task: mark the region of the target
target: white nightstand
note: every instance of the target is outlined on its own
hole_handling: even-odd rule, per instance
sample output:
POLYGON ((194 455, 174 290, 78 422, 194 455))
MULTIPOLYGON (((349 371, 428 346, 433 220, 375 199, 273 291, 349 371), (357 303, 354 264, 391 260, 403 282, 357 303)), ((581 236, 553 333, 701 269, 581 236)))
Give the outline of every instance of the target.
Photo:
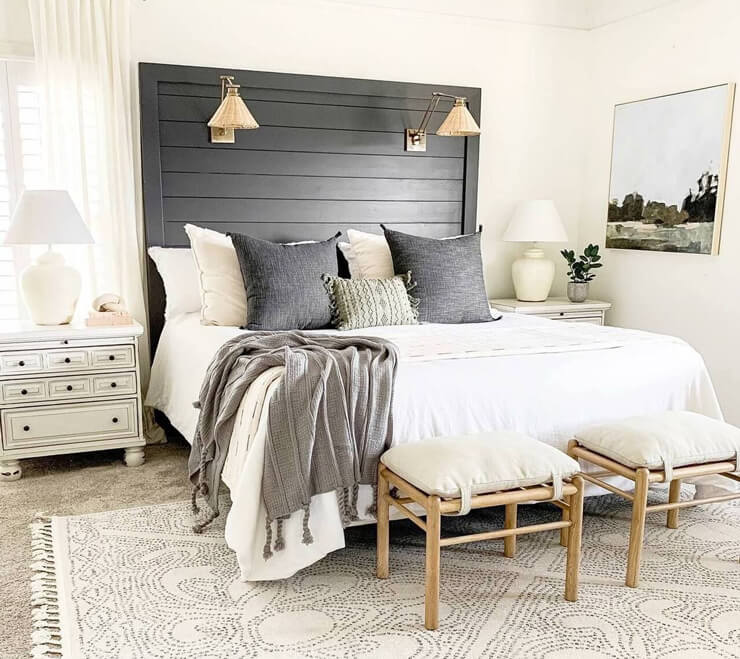
POLYGON ((24 458, 116 448, 125 448, 125 464, 139 467, 144 461, 144 448, 137 343, 144 329, 138 323, 126 326, 90 327, 80 324, 53 326, 38 326, 28 323, 0 323, 0 481, 16 480, 21 477, 20 459, 24 458))
POLYGON ((603 325, 605 324, 605 312, 611 308, 611 303, 595 300, 587 300, 581 303, 573 303, 566 297, 553 297, 541 302, 524 302, 513 299, 493 299, 489 301, 490 306, 501 311, 532 315, 569 322, 589 323, 603 325))

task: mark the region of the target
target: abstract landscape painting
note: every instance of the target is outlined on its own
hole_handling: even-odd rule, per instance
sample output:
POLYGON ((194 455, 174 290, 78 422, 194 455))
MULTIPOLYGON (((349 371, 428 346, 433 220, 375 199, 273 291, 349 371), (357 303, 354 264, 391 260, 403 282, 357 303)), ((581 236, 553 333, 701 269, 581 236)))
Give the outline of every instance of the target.
POLYGON ((718 253, 734 91, 734 84, 725 84, 616 105, 615 109, 606 244, 606 248, 614 248, 707 254, 718 253))

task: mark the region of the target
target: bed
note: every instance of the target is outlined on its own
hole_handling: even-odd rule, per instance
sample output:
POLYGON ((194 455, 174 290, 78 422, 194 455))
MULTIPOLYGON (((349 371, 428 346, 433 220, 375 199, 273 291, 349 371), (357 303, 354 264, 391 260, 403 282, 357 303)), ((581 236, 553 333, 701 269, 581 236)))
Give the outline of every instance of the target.
MULTIPOLYGON (((404 152, 404 129, 418 125, 433 91, 467 98, 468 108, 480 125, 481 90, 477 88, 142 63, 139 68, 144 216, 148 248, 188 248, 185 223, 221 232, 235 232, 274 242, 315 241, 349 229, 380 233, 381 222, 391 229, 431 239, 472 233, 477 225, 478 139, 427 136, 426 152, 404 152), (210 144, 206 124, 220 99, 219 75, 234 75, 261 127, 239 133, 234 144, 210 144)), ((393 442, 422 441, 429 437, 501 429, 517 430, 562 449, 575 430, 590 423, 669 409, 687 409, 720 418, 720 409, 703 360, 688 344, 674 338, 641 332, 505 314, 500 321, 459 325, 426 324, 406 327, 376 327, 355 332, 392 340, 400 352, 393 406, 393 442)), ((334 492, 313 497, 310 510, 313 544, 289 541, 300 532, 301 521, 295 514, 285 522, 286 549, 264 560, 265 512, 261 492, 267 403, 279 384, 280 367, 264 372, 241 400, 223 473, 233 504, 226 523, 226 540, 237 556, 244 581, 284 578, 344 545, 343 528, 334 492)), ((193 406, 212 357, 223 343, 241 332, 236 326, 201 326, 198 313, 172 313, 165 323, 164 286, 153 261, 148 260, 149 334, 155 354, 147 403, 162 412, 188 441, 192 441, 199 413, 193 406)), ((371 488, 363 486, 357 510, 367 522, 371 488)))
MULTIPOLYGON (((394 443, 420 441, 428 437, 502 429, 516 430, 563 449, 575 430, 586 425, 634 415, 681 408, 721 419, 718 401, 701 356, 686 343, 676 338, 631 330, 582 324, 572 324, 506 313, 499 322, 462 325, 429 325, 371 328, 353 333, 384 337, 398 345, 400 357, 394 400, 394 443)), ((285 549, 266 561, 261 554, 265 539, 265 515, 261 494, 266 406, 280 376, 280 369, 273 369, 251 387, 241 404, 222 478, 231 491, 232 507, 226 522, 226 540, 237 556, 243 580, 283 579, 344 545, 343 528, 334 492, 314 497, 311 506, 313 545, 287 541, 285 549)), ((199 412, 192 407, 211 359, 223 342, 243 331, 237 328, 201 326, 197 312, 169 319, 164 326, 153 365, 147 403, 166 414, 173 426, 187 439, 193 438, 199 412)), ((300 537, 301 518, 294 514, 285 524, 286 538, 300 537)), ((363 519, 373 521, 365 512, 371 498, 371 488, 362 487, 358 508, 363 519)))

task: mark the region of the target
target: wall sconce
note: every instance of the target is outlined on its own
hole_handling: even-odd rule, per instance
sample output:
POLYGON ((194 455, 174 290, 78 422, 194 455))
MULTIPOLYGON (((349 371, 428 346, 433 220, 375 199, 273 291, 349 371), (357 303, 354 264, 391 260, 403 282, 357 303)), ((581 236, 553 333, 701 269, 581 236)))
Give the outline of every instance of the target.
POLYGON ((454 105, 436 132, 439 136, 475 136, 480 135, 480 129, 467 107, 467 99, 463 97, 458 97, 435 91, 418 128, 405 130, 405 151, 426 151, 426 128, 442 97, 455 99, 454 105))
POLYGON ((233 76, 221 75, 221 103, 207 124, 211 129, 211 143, 235 143, 235 129, 255 129, 260 126, 256 121, 239 94, 239 85, 235 84, 233 76))

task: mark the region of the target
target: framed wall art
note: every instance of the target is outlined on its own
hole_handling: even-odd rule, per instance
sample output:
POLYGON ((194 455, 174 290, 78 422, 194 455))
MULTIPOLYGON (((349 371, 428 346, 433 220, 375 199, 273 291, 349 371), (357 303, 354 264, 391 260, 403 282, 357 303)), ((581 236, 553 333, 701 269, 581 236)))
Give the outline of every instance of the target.
POLYGON ((729 83, 615 105, 614 116, 606 242, 606 248, 646 250, 703 254, 718 254, 735 86, 729 83))

